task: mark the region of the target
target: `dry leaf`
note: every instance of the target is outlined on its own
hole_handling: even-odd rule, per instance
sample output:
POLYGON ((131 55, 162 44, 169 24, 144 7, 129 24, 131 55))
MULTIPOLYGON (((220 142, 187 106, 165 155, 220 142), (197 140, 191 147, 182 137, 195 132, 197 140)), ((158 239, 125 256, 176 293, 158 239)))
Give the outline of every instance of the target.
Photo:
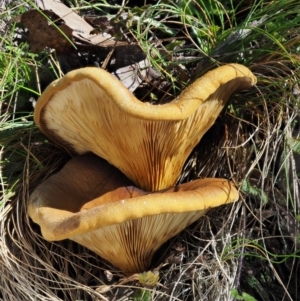
POLYGON ((111 47, 115 45, 116 41, 108 34, 104 33, 100 33, 96 35, 90 34, 90 33, 94 28, 89 24, 81 17, 68 7, 58 0, 37 0, 36 3, 39 8, 43 10, 50 10, 60 17, 60 19, 64 21, 66 25, 70 27, 73 31, 73 37, 77 40, 84 44, 96 45, 104 47, 111 47))
POLYGON ((65 53, 75 48, 73 43, 72 34, 72 29, 61 21, 57 15, 50 11, 45 11, 41 12, 37 10, 31 10, 26 12, 22 14, 21 20, 22 24, 28 28, 29 32, 27 39, 27 41, 30 45, 31 51, 36 53, 42 51, 47 47, 56 49, 57 53, 65 53))
POLYGON ((143 60, 136 64, 134 64, 118 69, 114 72, 111 73, 116 76, 124 85, 126 87, 132 92, 140 85, 142 81, 146 79, 148 71, 147 71, 149 67, 149 63, 148 60, 143 60))

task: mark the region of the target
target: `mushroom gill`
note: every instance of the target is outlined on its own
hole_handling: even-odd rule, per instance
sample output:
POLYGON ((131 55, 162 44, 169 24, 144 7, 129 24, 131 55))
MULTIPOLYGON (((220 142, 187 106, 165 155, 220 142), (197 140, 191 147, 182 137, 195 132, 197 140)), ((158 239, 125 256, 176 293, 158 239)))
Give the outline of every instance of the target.
POLYGON ((151 193, 136 188, 122 173, 102 159, 92 154, 86 154, 74 158, 68 162, 62 170, 48 179, 35 189, 30 198, 28 206, 28 213, 34 222, 40 225, 42 233, 45 239, 51 241, 70 239, 90 249, 110 262, 125 273, 143 272, 149 268, 155 251, 167 240, 177 234, 204 214, 211 208, 238 200, 239 195, 232 183, 225 179, 215 179, 209 178, 197 180, 160 191, 151 193))

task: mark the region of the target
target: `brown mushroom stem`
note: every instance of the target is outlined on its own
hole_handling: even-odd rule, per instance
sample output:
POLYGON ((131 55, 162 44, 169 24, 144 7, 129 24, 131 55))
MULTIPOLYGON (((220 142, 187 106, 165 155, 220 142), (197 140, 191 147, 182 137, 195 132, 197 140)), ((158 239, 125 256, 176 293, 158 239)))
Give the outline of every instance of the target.
POLYGON ((235 64, 229 64, 212 70, 197 80, 170 103, 162 105, 153 105, 141 102, 117 79, 105 71, 98 68, 84 68, 70 72, 64 77, 52 83, 44 92, 37 102, 34 117, 36 123, 47 136, 70 151, 78 154, 82 154, 90 151, 105 159, 119 169, 138 186, 147 191, 156 191, 173 186, 180 174, 184 163, 194 147, 200 140, 204 134, 212 125, 232 93, 250 87, 256 83, 256 79, 249 69, 241 65, 235 64))
POLYGON ((31 195, 28 207, 28 213, 32 220, 40 225, 44 238, 50 241, 69 238, 85 246, 104 258, 126 273, 140 272, 148 269, 155 251, 167 240, 177 234, 204 214, 211 208, 238 200, 239 195, 232 183, 225 179, 202 179, 183 184, 158 192, 150 193, 131 186, 121 186, 130 183, 120 172, 103 160, 91 154, 76 157, 68 162, 62 170, 41 184, 31 195))

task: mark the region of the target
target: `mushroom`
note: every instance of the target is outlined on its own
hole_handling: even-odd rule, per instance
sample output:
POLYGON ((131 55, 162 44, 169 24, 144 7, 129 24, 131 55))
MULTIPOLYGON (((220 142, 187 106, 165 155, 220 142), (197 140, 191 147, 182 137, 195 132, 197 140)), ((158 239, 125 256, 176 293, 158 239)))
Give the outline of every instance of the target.
POLYGON ((125 273, 131 273, 144 271, 150 266, 152 258, 156 250, 167 240, 177 234, 204 214, 211 208, 235 201, 240 197, 234 186, 227 179, 215 179, 209 178, 197 180, 157 192, 147 192, 134 187, 131 182, 122 173, 102 159, 93 154, 85 154, 74 158, 67 163, 64 168, 37 187, 30 197, 28 208, 28 213, 34 222, 40 225, 42 234, 46 240, 53 241, 62 240, 67 238, 85 246, 110 262, 125 273))
POLYGON ((37 125, 48 137, 65 148, 71 153, 80 154, 91 152, 103 158, 118 168, 139 187, 147 191, 156 191, 173 186, 180 174, 184 163, 192 150, 204 134, 212 125, 232 93, 242 89, 247 89, 256 83, 256 79, 249 69, 239 64, 229 64, 217 68, 209 72, 197 80, 182 92, 179 96, 169 103, 161 105, 153 105, 139 101, 119 80, 100 68, 89 67, 72 71, 63 77, 50 84, 39 99, 35 107, 34 118, 37 125))

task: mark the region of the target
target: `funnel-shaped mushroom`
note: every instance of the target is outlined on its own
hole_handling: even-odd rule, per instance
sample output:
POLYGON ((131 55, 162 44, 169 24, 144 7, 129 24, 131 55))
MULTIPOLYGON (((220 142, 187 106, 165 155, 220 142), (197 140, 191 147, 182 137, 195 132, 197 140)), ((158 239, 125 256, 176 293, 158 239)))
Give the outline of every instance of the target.
POLYGON ((117 79, 105 71, 98 68, 85 68, 76 70, 69 73, 64 77, 54 82, 47 88, 39 99, 36 106, 34 116, 35 121, 41 130, 50 138, 70 151, 82 154, 90 151, 105 159, 119 169, 137 185, 148 191, 155 191, 173 186, 181 172, 183 165, 193 148, 200 140, 203 135, 212 125, 232 93, 239 90, 248 88, 256 83, 256 79, 249 69, 241 65, 235 64, 230 64, 218 68, 205 74, 182 92, 180 96, 168 104, 160 105, 153 105, 141 102, 117 79))
POLYGON ((76 157, 67 163, 62 170, 38 186, 31 196, 28 207, 28 214, 34 221, 40 225, 44 238, 51 241, 69 238, 85 246, 109 261, 124 272, 129 273, 144 271, 149 267, 154 253, 164 242, 178 233, 207 212, 209 208, 238 200, 238 192, 228 180, 210 178, 197 180, 155 193, 149 193, 131 186, 121 186, 130 185, 130 181, 123 176, 120 172, 103 160, 91 154, 76 157))

